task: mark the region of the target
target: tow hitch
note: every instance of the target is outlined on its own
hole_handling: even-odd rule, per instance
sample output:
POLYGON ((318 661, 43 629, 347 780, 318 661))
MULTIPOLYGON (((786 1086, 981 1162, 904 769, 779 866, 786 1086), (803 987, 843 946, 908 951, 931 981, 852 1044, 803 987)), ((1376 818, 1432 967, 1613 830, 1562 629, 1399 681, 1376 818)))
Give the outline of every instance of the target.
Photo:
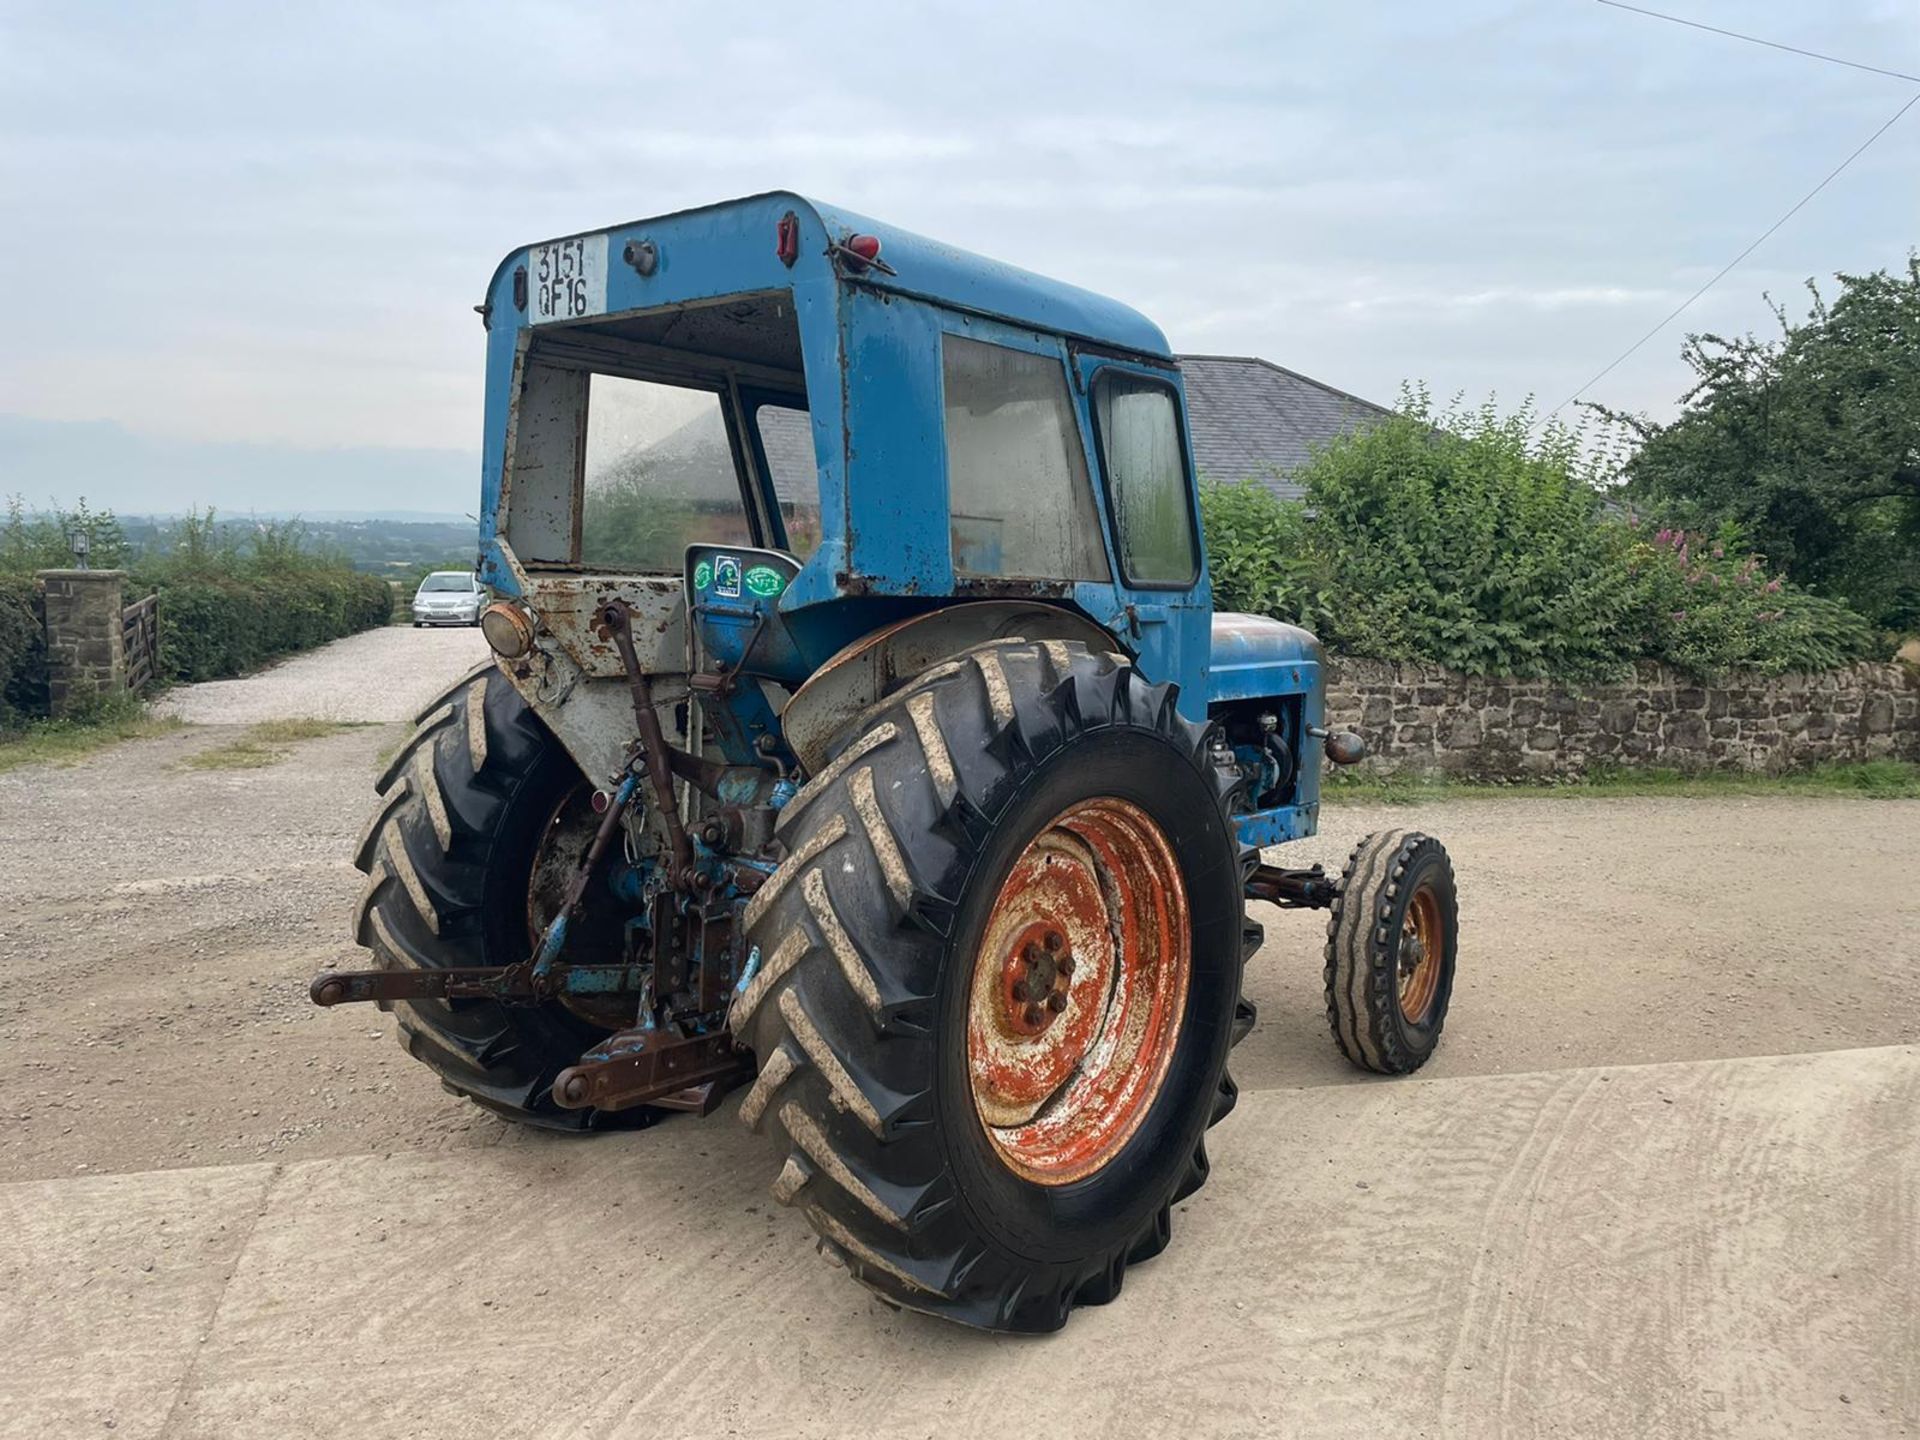
POLYGON ((615 1110, 646 1104, 706 1114, 726 1091, 752 1078, 751 1052, 739 1050, 727 1029, 674 1021, 660 1002, 690 987, 699 1010, 709 1013, 725 1003, 732 976, 723 962, 733 926, 726 902, 755 888, 765 874, 750 865, 737 865, 718 878, 696 862, 693 843, 681 821, 673 776, 710 793, 716 782, 703 761, 666 743, 647 678, 637 662, 627 606, 614 600, 599 611, 600 635, 616 644, 626 670, 638 736, 565 891, 564 901, 525 960, 506 966, 333 971, 314 978, 309 991, 314 1004, 473 999, 536 1005, 560 997, 634 996, 639 1023, 607 1037, 558 1074, 552 1088, 552 1101, 563 1108, 615 1110), (574 964, 563 958, 571 928, 643 782, 651 782, 672 854, 668 885, 682 900, 658 896, 653 957, 645 964, 574 964), (689 927, 690 937, 663 938, 675 923, 689 927))

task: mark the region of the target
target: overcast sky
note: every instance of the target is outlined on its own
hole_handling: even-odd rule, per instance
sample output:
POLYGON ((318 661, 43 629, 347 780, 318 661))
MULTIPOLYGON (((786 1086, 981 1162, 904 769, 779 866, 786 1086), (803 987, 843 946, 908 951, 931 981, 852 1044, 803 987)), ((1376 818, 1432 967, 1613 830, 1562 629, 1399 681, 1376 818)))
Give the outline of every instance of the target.
MULTIPOLYGON (((770 188, 792 188, 1123 299, 1153 316, 1181 351, 1260 355, 1375 400, 1391 401, 1402 378, 1425 379, 1436 392, 1558 402, 1729 260, 1913 95, 1914 85, 1702 34, 1582 0, 1529 4, 1055 3, 351 5, 0 3, 0 260, 9 288, 0 320, 0 491, 90 495, 133 511, 212 501, 229 508, 471 510, 476 493, 483 333, 472 309, 498 256, 519 243, 770 188)), ((1920 238, 1920 106, 1746 263, 1591 393, 1610 404, 1666 414, 1687 377, 1676 356, 1683 330, 1763 327, 1767 289, 1797 304, 1804 277, 1898 265, 1920 238)), ((1655 0, 1655 9, 1920 74, 1917 0, 1655 0)))

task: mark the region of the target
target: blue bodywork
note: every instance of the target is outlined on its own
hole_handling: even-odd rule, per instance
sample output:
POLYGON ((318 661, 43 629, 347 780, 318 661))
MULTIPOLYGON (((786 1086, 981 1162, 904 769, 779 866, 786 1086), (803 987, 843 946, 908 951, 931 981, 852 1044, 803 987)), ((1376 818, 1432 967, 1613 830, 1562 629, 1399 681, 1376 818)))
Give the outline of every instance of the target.
MULTIPOLYGON (((1319 746, 1304 730, 1320 722, 1322 680, 1317 645, 1306 632, 1254 617, 1215 617, 1203 547, 1195 581, 1170 588, 1128 584, 1117 558, 1113 519, 1089 399, 1095 379, 1107 368, 1148 376, 1173 388, 1186 412, 1180 374, 1163 332, 1142 315, 1115 301, 790 193, 773 193, 611 227, 583 238, 597 247, 604 236, 604 301, 579 317, 534 323, 527 272, 538 246, 509 253, 492 277, 483 308, 488 330, 480 574, 496 591, 514 596, 522 586, 495 530, 515 422, 517 376, 529 346, 622 319, 714 304, 725 297, 778 295, 791 301, 801 371, 755 381, 807 407, 818 476, 822 538, 816 551, 787 580, 777 602, 796 667, 802 672, 849 642, 913 610, 972 598, 1015 597, 1071 607, 1104 628, 1150 677, 1179 684, 1179 709, 1193 721, 1287 704, 1280 721, 1300 762, 1287 802, 1241 817, 1243 839, 1265 844, 1312 833, 1317 815, 1319 746), (956 575, 950 548, 941 338, 949 334, 1056 359, 1069 383, 1112 580, 986 580, 956 575), (880 265, 851 264, 843 246, 855 235, 878 239, 880 265)), ((1190 506, 1195 504, 1191 447, 1183 429, 1190 506)))

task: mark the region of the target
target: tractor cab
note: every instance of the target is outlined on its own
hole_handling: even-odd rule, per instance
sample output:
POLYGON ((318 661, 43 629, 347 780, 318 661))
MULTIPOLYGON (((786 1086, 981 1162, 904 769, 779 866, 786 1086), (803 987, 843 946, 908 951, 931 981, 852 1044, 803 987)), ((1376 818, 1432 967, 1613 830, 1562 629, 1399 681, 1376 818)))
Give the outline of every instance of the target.
POLYGON ((1456 915, 1445 850, 1402 831, 1363 840, 1343 876, 1264 864, 1258 848, 1315 832, 1321 762, 1358 759, 1359 741, 1323 730, 1321 654, 1310 634, 1272 618, 1213 613, 1180 370, 1160 330, 1119 303, 790 195, 770 194, 539 243, 509 253, 489 283, 479 577, 498 597, 480 617, 494 661, 440 698, 387 768, 356 862, 369 877, 353 925, 378 966, 317 976, 314 1001, 388 1004, 409 1050, 472 1101, 521 1123, 578 1131, 710 1109, 740 1088, 739 1117, 777 1145, 776 1199, 799 1207, 836 1256, 886 1300, 995 1330, 1046 1330, 1117 1293, 1126 1267, 1167 1245, 1171 1206, 1206 1180, 1205 1130, 1233 1106, 1226 1054, 1253 1028, 1240 973, 1262 937, 1246 903, 1331 910, 1325 977, 1336 1043, 1359 1066, 1403 1073, 1431 1054, 1450 995, 1456 915))
MULTIPOLYGON (((535 245, 502 261, 490 288, 481 575, 545 631, 521 690, 593 771, 612 757, 540 698, 573 680, 618 675, 617 656, 593 635, 596 607, 619 595, 648 618, 634 630, 642 668, 670 674, 743 643, 728 609, 768 616, 745 673, 796 691, 849 643, 937 610, 989 604, 940 623, 947 644, 970 622, 985 639, 1019 616, 1128 655, 1156 678, 1178 684, 1180 709, 1195 721, 1224 710, 1239 748, 1258 753, 1276 731, 1302 784, 1284 786, 1269 759, 1261 791, 1296 813, 1257 822, 1265 843, 1313 831, 1319 651, 1307 634, 1259 617, 1237 617, 1215 637, 1180 371, 1159 328, 1116 302, 789 195, 774 194, 535 245)), ((760 716, 722 732, 737 761, 770 728, 760 716)))

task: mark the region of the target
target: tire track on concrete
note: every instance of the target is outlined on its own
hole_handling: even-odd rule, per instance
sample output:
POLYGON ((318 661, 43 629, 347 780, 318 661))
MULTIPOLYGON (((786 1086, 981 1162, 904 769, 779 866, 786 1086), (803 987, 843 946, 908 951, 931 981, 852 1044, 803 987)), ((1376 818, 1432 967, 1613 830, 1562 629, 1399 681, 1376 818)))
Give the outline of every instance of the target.
POLYGON ((177 1435, 176 1422, 182 1419, 182 1411, 196 1385, 202 1359, 216 1330, 247 1252, 262 1221, 268 1212, 274 1191, 285 1169, 281 1163, 270 1165, 247 1226, 226 1267, 213 1305, 190 1354, 186 1368, 174 1388, 166 1413, 156 1434, 158 1440, 171 1440, 177 1435))

